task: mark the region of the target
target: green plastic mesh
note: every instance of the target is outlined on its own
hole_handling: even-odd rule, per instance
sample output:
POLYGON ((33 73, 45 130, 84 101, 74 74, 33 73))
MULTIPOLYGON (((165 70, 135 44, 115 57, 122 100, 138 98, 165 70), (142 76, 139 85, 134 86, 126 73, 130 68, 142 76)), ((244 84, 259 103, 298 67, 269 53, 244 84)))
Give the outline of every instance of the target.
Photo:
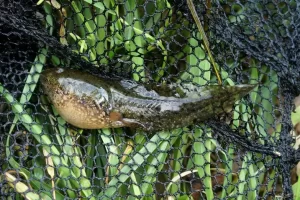
POLYGON ((300 112, 296 98, 300 94, 299 37, 299 1, 248 1, 218 0, 194 1, 196 10, 209 42, 209 47, 222 79, 222 85, 259 84, 255 89, 235 104, 227 115, 207 120, 177 129, 150 133, 129 128, 81 129, 66 122, 56 111, 48 100, 40 84, 40 73, 53 67, 74 68, 99 76, 127 79, 141 83, 193 84, 200 87, 219 84, 216 73, 186 1, 182 0, 129 0, 125 1, 103 0, 27 0, 0 1, 0 193, 1 199, 277 199, 300 199, 299 168, 297 164, 300 159, 297 138, 299 132, 300 112))

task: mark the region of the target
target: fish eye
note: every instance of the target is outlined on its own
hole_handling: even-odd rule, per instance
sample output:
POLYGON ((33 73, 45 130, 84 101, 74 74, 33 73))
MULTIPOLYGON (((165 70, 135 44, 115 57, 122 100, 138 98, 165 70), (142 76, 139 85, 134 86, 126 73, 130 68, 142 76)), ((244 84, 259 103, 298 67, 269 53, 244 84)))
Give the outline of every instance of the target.
POLYGON ((97 104, 102 107, 107 106, 107 102, 105 98, 102 96, 97 100, 97 104))
POLYGON ((106 100, 102 95, 101 98, 99 100, 100 103, 105 103, 106 101, 106 100))

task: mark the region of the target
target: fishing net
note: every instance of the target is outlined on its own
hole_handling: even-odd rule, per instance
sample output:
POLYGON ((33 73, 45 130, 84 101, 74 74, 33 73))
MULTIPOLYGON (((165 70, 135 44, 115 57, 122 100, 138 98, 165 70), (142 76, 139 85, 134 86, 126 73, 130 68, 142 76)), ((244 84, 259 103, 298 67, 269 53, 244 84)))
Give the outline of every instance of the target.
POLYGON ((299 42, 299 1, 248 1, 218 0, 194 1, 194 7, 208 39, 208 48, 204 46, 205 36, 199 32, 190 8, 186 1, 176 0, 131 0, 125 1, 103 0, 51 0, 7 1, 1 0, 0 5, 0 150, 0 195, 2 199, 274 199, 299 199, 300 183, 298 179, 300 157, 297 138, 300 131, 300 109, 297 97, 300 93, 299 42), (227 85, 258 84, 255 88, 232 106, 232 111, 225 115, 173 130, 149 133, 128 128, 83 129, 70 125, 54 109, 40 86, 40 73, 53 67, 73 68, 99 76, 127 79, 140 83, 192 84, 202 87, 208 85, 227 85), (218 73, 222 81, 218 81, 218 73))

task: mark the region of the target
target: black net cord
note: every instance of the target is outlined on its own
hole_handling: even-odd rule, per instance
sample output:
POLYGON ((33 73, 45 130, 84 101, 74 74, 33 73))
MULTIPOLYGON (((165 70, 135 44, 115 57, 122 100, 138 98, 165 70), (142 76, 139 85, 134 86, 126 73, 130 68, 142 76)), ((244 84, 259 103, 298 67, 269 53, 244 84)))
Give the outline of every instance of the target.
POLYGON ((293 194, 290 176, 290 171, 294 165, 300 161, 300 160, 296 158, 299 156, 298 151, 292 148, 291 145, 293 141, 291 137, 291 132, 293 128, 291 125, 291 114, 290 114, 293 109, 293 101, 295 96, 291 93, 291 91, 287 89, 287 86, 285 81, 281 84, 282 88, 282 91, 284 98, 282 118, 282 126, 278 148, 280 151, 282 156, 280 160, 280 169, 282 170, 283 180, 283 191, 286 196, 287 194, 287 198, 291 197, 293 196, 289 196, 289 194, 293 194))
POLYGON ((276 146, 265 144, 267 145, 262 145, 249 140, 235 132, 227 125, 226 124, 214 121, 209 121, 209 125, 214 131, 217 134, 221 137, 224 137, 228 139, 242 147, 246 150, 249 150, 255 152, 273 156, 275 158, 279 158, 281 157, 281 153, 277 150, 276 146))
MULTIPOLYGON (((287 88, 295 95, 300 95, 300 76, 299 57, 300 53, 299 44, 299 29, 298 25, 299 17, 298 15, 299 11, 298 7, 291 6, 289 10, 290 14, 289 18, 291 26, 283 26, 287 36, 282 36, 280 30, 281 26, 274 24, 277 16, 274 13, 274 19, 267 13, 268 7, 267 9, 268 4, 276 3, 272 1, 261 1, 261 5, 251 8, 249 12, 253 11, 260 12, 266 12, 265 15, 261 15, 260 24, 269 28, 269 24, 273 25, 272 30, 262 30, 262 34, 265 41, 262 40, 258 34, 257 39, 253 40, 247 35, 241 34, 241 32, 245 31, 243 26, 239 26, 229 22, 223 9, 216 9, 217 14, 210 19, 213 26, 219 39, 231 46, 233 46, 238 49, 241 49, 247 53, 247 55, 252 56, 262 62, 267 64, 270 67, 277 72, 278 76, 288 83, 287 88), (268 34, 274 34, 278 36, 275 40, 268 38, 268 34)), ((216 1, 217 7, 221 8, 222 6, 219 1, 216 1)), ((253 24, 249 25, 253 27, 253 24)))
MULTIPOLYGON (((242 136, 235 132, 226 124, 214 121, 209 122, 209 126, 221 137, 225 137, 247 150, 272 156, 275 159, 279 159, 279 168, 281 170, 283 177, 283 188, 284 198, 291 198, 293 193, 292 188, 290 176, 290 171, 300 160, 300 149, 296 150, 291 147, 291 145, 294 142, 291 136, 291 131, 293 127, 291 125, 291 117, 290 113, 293 108, 293 104, 294 96, 288 88, 286 84, 282 84, 281 89, 282 87, 284 99, 282 118, 282 128, 280 134, 280 139, 276 145, 262 145, 246 139, 242 136)), ((283 83, 287 83, 284 80, 283 83)))
MULTIPOLYGON (((71 62, 71 63, 76 65, 75 67, 81 66, 82 68, 91 73, 111 78, 120 78, 121 76, 115 73, 106 73, 105 71, 97 69, 94 65, 87 61, 83 59, 75 53, 67 46, 63 45, 58 41, 56 37, 50 36, 46 29, 40 26, 39 19, 25 18, 18 16, 18 14, 12 15, 5 10, 1 10, 0 15, 0 26, 6 27, 10 27, 14 31, 7 34, 8 38, 10 34, 15 35, 19 35, 21 39, 23 35, 29 36, 42 44, 47 44, 47 45, 52 53, 58 55, 59 57, 71 62)), ((116 60, 110 60, 110 63, 106 64, 112 66, 118 62, 117 58, 116 60)), ((122 74, 122 78, 129 78, 129 74, 122 74)), ((99 64, 101 69, 102 64, 99 64)))

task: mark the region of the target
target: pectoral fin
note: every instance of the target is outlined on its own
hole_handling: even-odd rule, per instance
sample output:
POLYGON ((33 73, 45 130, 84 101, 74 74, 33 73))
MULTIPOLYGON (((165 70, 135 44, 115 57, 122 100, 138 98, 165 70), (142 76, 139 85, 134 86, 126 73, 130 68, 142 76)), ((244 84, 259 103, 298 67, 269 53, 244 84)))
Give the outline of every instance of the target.
POLYGON ((130 127, 140 127, 144 129, 145 130, 149 129, 145 126, 145 125, 141 123, 137 120, 135 119, 123 118, 122 121, 124 124, 129 126, 130 127))
POLYGON ((137 119, 123 118, 122 114, 118 112, 112 111, 109 115, 113 127, 142 127, 143 129, 147 129, 145 125, 139 122, 137 119))

